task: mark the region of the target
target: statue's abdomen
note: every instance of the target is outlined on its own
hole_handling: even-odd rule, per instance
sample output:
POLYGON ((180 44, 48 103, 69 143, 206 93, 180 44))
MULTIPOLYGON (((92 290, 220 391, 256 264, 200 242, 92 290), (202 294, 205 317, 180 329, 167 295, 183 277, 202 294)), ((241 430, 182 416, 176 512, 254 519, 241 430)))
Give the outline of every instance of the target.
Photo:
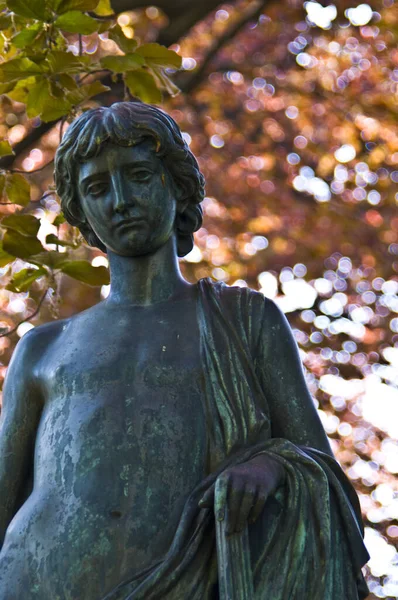
POLYGON ((104 364, 100 369, 96 363, 80 372, 76 364, 58 368, 57 396, 52 397, 43 414, 36 445, 34 491, 10 526, 2 554, 1 577, 10 582, 19 579, 24 598, 46 600, 74 600, 81 597, 83 588, 85 600, 96 600, 123 580, 161 558, 170 546, 184 504, 190 492, 205 474, 206 454, 206 429, 202 403, 201 377, 198 365, 157 363, 149 357, 131 372, 130 366, 104 364))

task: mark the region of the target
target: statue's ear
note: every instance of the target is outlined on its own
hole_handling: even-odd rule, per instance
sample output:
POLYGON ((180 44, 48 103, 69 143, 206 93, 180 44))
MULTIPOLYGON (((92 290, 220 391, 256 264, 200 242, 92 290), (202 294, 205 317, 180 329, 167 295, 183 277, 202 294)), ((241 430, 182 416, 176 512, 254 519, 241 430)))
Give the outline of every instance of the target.
POLYGON ((189 200, 187 199, 182 200, 181 198, 182 194, 181 194, 179 199, 177 196, 177 214, 179 215, 183 215, 185 212, 189 204, 189 200))
POLYGON ((182 203, 185 207, 181 210, 177 208, 176 222, 175 223, 177 231, 183 234, 191 234, 196 231, 201 227, 202 221, 202 211, 199 205, 194 205, 188 201, 182 203))
POLYGON ((201 227, 202 221, 202 210, 200 205, 194 205, 188 201, 184 201, 180 203, 182 208, 178 208, 175 221, 175 228, 177 236, 177 248, 178 256, 182 257, 189 253, 192 250, 194 242, 193 233, 201 227))

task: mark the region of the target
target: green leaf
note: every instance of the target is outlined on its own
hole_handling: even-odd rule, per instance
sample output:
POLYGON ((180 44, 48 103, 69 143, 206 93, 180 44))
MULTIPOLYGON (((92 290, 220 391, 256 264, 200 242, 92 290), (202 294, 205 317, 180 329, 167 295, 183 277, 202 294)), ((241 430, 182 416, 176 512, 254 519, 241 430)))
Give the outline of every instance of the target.
POLYGON ((87 99, 92 97, 106 92, 112 89, 108 86, 104 85, 101 81, 97 80, 87 85, 81 87, 81 91, 82 91, 84 95, 84 99, 87 99))
POLYGON ((23 292, 28 290, 34 281, 47 274, 47 270, 42 267, 37 268, 31 268, 23 269, 14 275, 10 282, 7 284, 6 289, 10 291, 18 293, 23 292))
POLYGON ((16 58, 0 64, 0 82, 8 83, 8 82, 25 79, 30 76, 40 75, 46 72, 47 68, 45 64, 38 64, 25 57, 23 58, 16 58))
MULTIPOLYGON (((5 187, 6 194, 10 202, 17 204, 21 206, 27 206, 30 201, 30 185, 26 178, 22 175, 18 173, 14 173, 7 176, 5 187)), ((19 217, 19 215, 11 215, 14 217, 19 217)))
POLYGON ((73 105, 77 105, 92 97, 110 90, 110 87, 104 85, 98 80, 87 85, 83 86, 79 89, 67 95, 68 101, 73 105))
POLYGON ((79 11, 83 12, 90 11, 94 11, 99 3, 99 0, 60 0, 62 1, 57 3, 57 7, 55 9, 56 13, 60 15, 70 11, 79 11))
POLYGON ((47 266, 53 269, 58 268, 60 264, 64 263, 68 257, 68 254, 64 252, 62 253, 55 251, 44 251, 34 256, 34 264, 39 264, 47 266))
POLYGON ((7 216, 3 218, 0 225, 8 230, 12 230, 26 236, 36 236, 39 230, 40 226, 40 220, 32 215, 22 214, 13 214, 7 216))
POLYGON ((57 82, 58 84, 61 88, 65 88, 68 92, 71 91, 75 91, 79 89, 79 87, 75 80, 71 75, 65 73, 57 76, 57 82))
POLYGON ((87 261, 81 260, 76 261, 66 261, 58 266, 63 273, 75 279, 90 285, 95 286, 105 285, 109 284, 109 271, 104 266, 94 267, 87 261))
POLYGON ((99 35, 100 34, 106 32, 113 26, 114 22, 114 20, 113 19, 109 19, 107 20, 98 20, 99 26, 97 31, 99 35))
POLYGON ((43 27, 41 23, 37 23, 23 30, 14 36, 11 41, 17 48, 22 49, 32 44, 39 34, 43 31, 43 27))
POLYGON ((173 97, 179 94, 181 90, 177 87, 174 83, 167 75, 162 68, 153 66, 151 70, 159 86, 164 89, 173 97))
POLYGON ((7 14, 1 14, 0 17, 0 31, 4 31, 12 27, 13 24, 11 14, 9 13, 7 14))
POLYGON ((15 257, 11 255, 4 251, 2 247, 0 245, 0 268, 2 268, 4 267, 15 260, 15 257))
POLYGON ((137 48, 136 53, 144 58, 147 65, 152 66, 169 67, 179 69, 182 63, 182 57, 175 52, 157 43, 148 43, 137 48))
POLYGON ((28 94, 27 103, 27 114, 29 118, 33 118, 41 114, 43 110, 44 106, 48 105, 48 98, 50 95, 50 90, 48 81, 45 79, 41 79, 36 83, 32 86, 28 94))
POLYGON ((14 154, 14 153, 8 141, 5 140, 0 142, 0 157, 14 154))
POLYGON ((27 115, 31 118, 40 115, 43 121, 48 122, 59 118, 67 114, 71 108, 71 104, 66 97, 55 97, 52 93, 50 82, 46 79, 42 79, 30 88, 27 100, 27 115))
POLYGON ((101 58, 101 64, 103 68, 108 69, 116 73, 123 73, 127 71, 134 70, 144 65, 144 59, 140 56, 136 54, 128 54, 124 56, 108 56, 101 58))
POLYGON ((70 52, 58 50, 50 51, 46 56, 46 62, 48 63, 49 71, 54 74, 64 74, 67 72, 68 74, 86 72, 90 59, 89 57, 77 57, 70 52))
POLYGON ((155 103, 160 104, 162 99, 162 95, 156 84, 154 77, 149 72, 142 69, 126 73, 125 77, 125 81, 132 95, 138 97, 143 101, 147 103, 155 103))
POLYGON ((97 32, 100 25, 100 22, 87 15, 75 10, 60 15, 55 22, 55 26, 62 30, 72 33, 87 35, 97 32))
POLYGON ((61 3, 64 0, 45 0, 49 10, 54 13, 55 12, 57 12, 58 7, 61 3))
POLYGON ((20 16, 24 17, 28 19, 33 19, 41 21, 47 21, 51 16, 50 11, 48 11, 45 1, 41 0, 7 0, 7 5, 9 10, 20 16))
POLYGON ((6 95, 13 100, 19 102, 26 104, 29 92, 29 87, 35 83, 36 79, 35 77, 29 77, 26 79, 20 80, 13 84, 13 89, 6 95))
POLYGON ((54 234, 48 234, 46 237, 46 244, 54 244, 59 245, 65 247, 70 247, 74 248, 77 246, 74 244, 60 239, 54 234))
POLYGON ((100 0, 95 10, 95 13, 99 16, 108 16, 113 14, 114 12, 111 5, 110 0, 100 0))
POLYGON ((14 80, 13 82, 0 84, 0 94, 7 94, 15 88, 16 83, 14 80))
POLYGON ((57 227, 62 224, 66 222, 66 220, 63 214, 64 213, 59 213, 54 220, 52 224, 57 227))
POLYGON ((72 107, 69 102, 65 99, 60 99, 56 98, 53 104, 48 104, 45 108, 41 114, 41 120, 44 122, 49 122, 57 120, 62 117, 68 114, 72 107))
POLYGON ((135 51, 137 47, 137 43, 134 39, 130 39, 125 36, 121 27, 117 24, 110 29, 108 35, 109 39, 114 41, 118 45, 121 50, 127 54, 135 51))
POLYGON ((36 237, 23 235, 17 231, 8 228, 3 237, 3 249, 11 255, 19 258, 26 259, 33 255, 37 254, 43 251, 44 249, 41 243, 36 237))

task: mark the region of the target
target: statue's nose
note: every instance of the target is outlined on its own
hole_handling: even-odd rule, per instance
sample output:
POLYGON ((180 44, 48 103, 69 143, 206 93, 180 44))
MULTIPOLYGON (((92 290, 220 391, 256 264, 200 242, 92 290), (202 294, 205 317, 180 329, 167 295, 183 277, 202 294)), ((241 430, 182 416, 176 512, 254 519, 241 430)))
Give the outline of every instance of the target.
POLYGON ((116 197, 115 195, 114 209, 116 213, 122 213, 126 212, 127 204, 123 195, 117 195, 116 197))
POLYGON ((115 212, 120 213, 124 213, 130 203, 129 194, 124 179, 120 173, 116 172, 112 177, 112 189, 114 201, 114 208, 115 212))

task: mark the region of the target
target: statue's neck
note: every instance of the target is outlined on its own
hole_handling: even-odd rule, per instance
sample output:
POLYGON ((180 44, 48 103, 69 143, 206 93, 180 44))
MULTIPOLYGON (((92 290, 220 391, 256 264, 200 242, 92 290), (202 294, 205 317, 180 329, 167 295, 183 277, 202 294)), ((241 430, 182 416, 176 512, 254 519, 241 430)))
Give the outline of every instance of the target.
POLYGON ((124 305, 150 305, 167 300, 184 292, 190 285, 182 276, 180 270, 176 253, 174 239, 170 238, 168 242, 154 253, 137 257, 127 257, 116 254, 108 249, 108 256, 111 279, 110 293, 106 301, 108 303, 124 305))

